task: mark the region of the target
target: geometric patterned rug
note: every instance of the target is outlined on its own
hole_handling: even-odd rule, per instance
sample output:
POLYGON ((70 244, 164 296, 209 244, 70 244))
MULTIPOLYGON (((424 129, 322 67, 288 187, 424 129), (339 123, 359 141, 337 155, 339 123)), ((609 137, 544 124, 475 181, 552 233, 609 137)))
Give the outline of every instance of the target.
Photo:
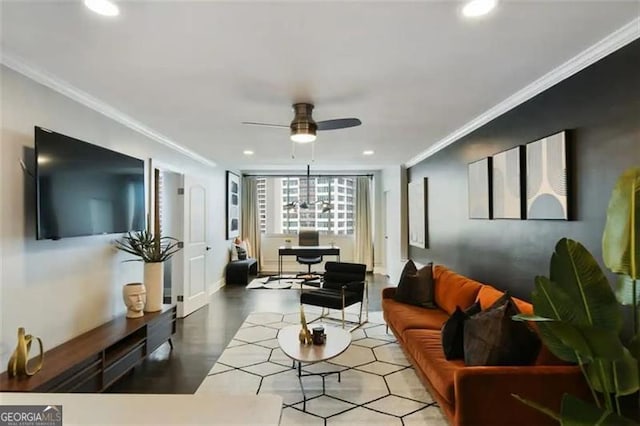
MULTIPOLYGON (((280 350, 277 340, 277 335, 280 329, 292 324, 299 324, 299 312, 289 314, 273 313, 256 313, 250 314, 195 393, 257 394, 268 393, 280 395, 284 402, 280 425, 399 425, 447 425, 442 412, 419 380, 392 334, 387 334, 381 312, 370 312, 368 323, 352 332, 352 343, 344 353, 328 361, 303 366, 303 372, 315 373, 341 370, 341 383, 334 374, 326 377, 326 393, 322 396, 322 380, 320 376, 305 376, 303 382, 307 394, 306 413, 302 406, 303 397, 298 383, 297 370, 292 368, 292 361, 280 350)), ((305 305, 305 314, 309 321, 318 316, 319 312, 305 305)))

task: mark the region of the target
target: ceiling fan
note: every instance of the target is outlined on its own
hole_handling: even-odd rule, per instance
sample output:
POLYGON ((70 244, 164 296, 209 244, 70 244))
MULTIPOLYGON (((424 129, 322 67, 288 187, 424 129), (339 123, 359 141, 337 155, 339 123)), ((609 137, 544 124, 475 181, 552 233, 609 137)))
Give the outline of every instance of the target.
POLYGON ((254 122, 243 122, 241 124, 271 127, 290 128, 291 132, 290 138, 293 142, 302 143, 308 143, 316 140, 316 131, 334 130, 358 126, 362 124, 360 119, 356 118, 343 118, 319 121, 319 122, 314 121, 312 117, 312 111, 315 105, 308 103, 296 103, 292 105, 294 112, 294 117, 290 125, 273 124, 254 122))

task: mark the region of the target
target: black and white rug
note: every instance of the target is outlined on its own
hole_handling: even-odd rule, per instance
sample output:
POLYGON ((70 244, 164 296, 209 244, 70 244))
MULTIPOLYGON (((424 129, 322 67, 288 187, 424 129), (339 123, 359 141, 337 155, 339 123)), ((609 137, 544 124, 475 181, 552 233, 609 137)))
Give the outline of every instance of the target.
MULTIPOLYGON (((303 378, 307 399, 306 413, 302 407, 303 396, 300 389, 296 370, 292 368, 292 362, 279 348, 277 337, 280 328, 293 324, 299 324, 299 312, 289 314, 273 313, 252 313, 246 320, 195 393, 218 393, 245 394, 270 393, 280 395, 284 402, 281 425, 446 425, 446 421, 437 405, 419 380, 392 334, 387 334, 381 312, 369 313, 369 323, 352 332, 352 344, 343 354, 326 362, 303 366, 303 371, 311 373, 341 370, 341 383, 334 374, 326 377, 326 393, 322 395, 322 380, 320 376, 308 376, 303 378)), ((311 307, 304 307, 308 321, 320 313, 311 307)))
POLYGON ((275 276, 259 277, 254 279, 245 287, 248 289, 292 289, 296 290, 305 289, 312 289, 320 287, 320 280, 307 280, 298 278, 294 275, 283 275, 280 277, 275 276))

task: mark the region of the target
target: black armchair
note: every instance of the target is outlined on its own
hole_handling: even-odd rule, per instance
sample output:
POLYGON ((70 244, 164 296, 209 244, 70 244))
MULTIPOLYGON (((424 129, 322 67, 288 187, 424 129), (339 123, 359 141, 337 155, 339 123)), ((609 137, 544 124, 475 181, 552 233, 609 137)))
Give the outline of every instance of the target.
POLYGON ((325 314, 325 308, 341 310, 342 327, 345 328, 345 322, 355 324, 351 329, 352 330, 367 322, 362 320, 362 314, 365 296, 368 302, 366 275, 366 265, 362 264, 339 262, 326 262, 324 276, 321 288, 302 292, 300 299, 301 304, 319 306, 323 308, 320 318, 328 317, 329 311, 325 314), (358 317, 358 322, 349 321, 345 321, 345 314, 345 308, 360 302, 360 309, 358 317))

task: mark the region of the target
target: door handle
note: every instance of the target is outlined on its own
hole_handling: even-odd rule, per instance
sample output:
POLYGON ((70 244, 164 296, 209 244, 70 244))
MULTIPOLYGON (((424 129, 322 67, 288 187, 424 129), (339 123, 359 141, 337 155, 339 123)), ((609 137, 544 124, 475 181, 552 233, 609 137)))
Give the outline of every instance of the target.
POLYGON ((206 250, 208 251, 212 249, 211 248, 210 246, 206 246, 206 250))

